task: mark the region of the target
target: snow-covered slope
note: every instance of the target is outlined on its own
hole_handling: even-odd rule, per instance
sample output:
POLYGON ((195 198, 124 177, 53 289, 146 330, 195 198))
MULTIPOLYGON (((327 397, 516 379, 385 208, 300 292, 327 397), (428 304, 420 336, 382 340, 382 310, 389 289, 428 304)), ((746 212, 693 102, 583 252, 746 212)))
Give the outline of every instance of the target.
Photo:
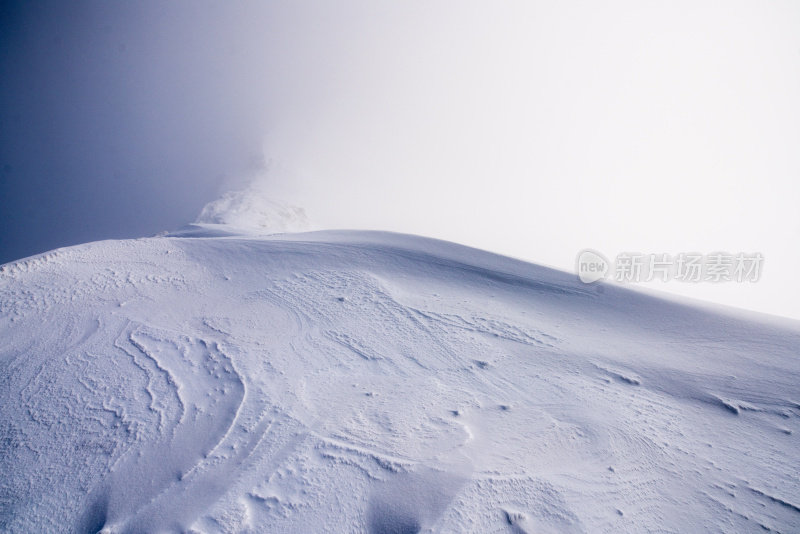
POLYGON ((195 226, 168 237, 94 243, 56 251, 0 267, 0 530, 11 532, 366 532, 371 534, 426 532, 797 532, 800 528, 800 327, 795 323, 698 308, 610 287, 581 285, 572 275, 441 241, 385 233, 324 232, 266 237, 235 235, 221 227, 195 226))

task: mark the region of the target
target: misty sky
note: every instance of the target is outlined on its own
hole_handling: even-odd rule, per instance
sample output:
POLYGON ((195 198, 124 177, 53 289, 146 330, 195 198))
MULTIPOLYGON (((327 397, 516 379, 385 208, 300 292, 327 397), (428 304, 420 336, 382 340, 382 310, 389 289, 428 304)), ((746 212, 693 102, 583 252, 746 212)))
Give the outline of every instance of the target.
POLYGON ((193 221, 204 205, 224 191, 254 181, 270 195, 304 207, 317 226, 386 229, 442 237, 571 271, 578 250, 593 247, 611 257, 620 252, 762 252, 765 258, 763 278, 756 284, 665 284, 657 288, 800 319, 800 247, 800 4, 793 2, 364 2, 0 2, 0 263, 88 240, 149 235, 193 221))

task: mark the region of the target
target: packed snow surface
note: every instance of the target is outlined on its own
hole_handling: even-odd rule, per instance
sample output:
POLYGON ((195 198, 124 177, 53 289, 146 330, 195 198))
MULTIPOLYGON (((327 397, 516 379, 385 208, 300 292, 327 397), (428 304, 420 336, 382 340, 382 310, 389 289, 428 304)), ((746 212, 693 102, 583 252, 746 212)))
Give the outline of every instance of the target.
POLYGON ((324 232, 266 237, 238 234, 218 225, 197 225, 163 238, 100 242, 64 249, 3 266, 0 275, 0 529, 5 532, 351 532, 355 533, 800 532, 800 327, 798 323, 654 298, 611 286, 582 284, 572 275, 445 242, 409 236, 368 232, 324 232))

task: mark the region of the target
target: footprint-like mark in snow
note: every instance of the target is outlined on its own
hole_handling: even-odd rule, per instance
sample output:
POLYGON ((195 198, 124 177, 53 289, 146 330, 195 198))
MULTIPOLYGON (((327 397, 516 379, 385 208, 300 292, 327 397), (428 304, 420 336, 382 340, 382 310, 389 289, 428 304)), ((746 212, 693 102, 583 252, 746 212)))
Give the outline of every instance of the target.
POLYGON ((367 533, 372 534, 415 534, 431 526, 440 517, 466 480, 459 476, 426 468, 420 468, 414 471, 397 474, 377 486, 373 491, 369 501, 367 513, 367 533))

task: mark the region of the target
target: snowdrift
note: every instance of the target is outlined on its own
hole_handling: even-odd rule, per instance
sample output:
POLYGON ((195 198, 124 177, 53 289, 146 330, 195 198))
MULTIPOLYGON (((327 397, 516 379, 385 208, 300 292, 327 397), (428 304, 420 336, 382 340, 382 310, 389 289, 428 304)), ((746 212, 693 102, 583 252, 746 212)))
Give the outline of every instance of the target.
POLYGON ((568 274, 449 243, 411 236, 366 232, 326 232, 258 237, 200 224, 167 237, 94 243, 60 250, 0 267, 0 530, 7 532, 363 532, 371 534, 427 532, 795 532, 800 530, 800 328, 797 323, 659 299, 610 286, 586 286, 568 274))

